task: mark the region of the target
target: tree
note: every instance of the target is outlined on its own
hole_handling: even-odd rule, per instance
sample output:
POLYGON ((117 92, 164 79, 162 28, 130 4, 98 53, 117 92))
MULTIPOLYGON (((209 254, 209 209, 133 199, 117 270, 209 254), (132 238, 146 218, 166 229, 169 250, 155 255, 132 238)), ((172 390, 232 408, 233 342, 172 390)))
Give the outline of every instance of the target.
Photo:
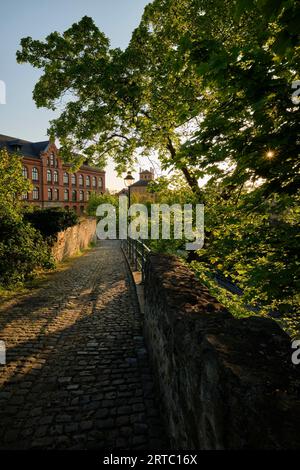
POLYGON ((271 10, 271 2, 254 0, 234 2, 226 0, 156 0, 147 6, 139 26, 134 32, 128 48, 124 51, 109 48, 109 41, 98 29, 91 19, 86 17, 62 34, 52 33, 42 42, 26 38, 21 41, 22 49, 17 54, 18 62, 27 62, 45 71, 35 88, 34 95, 37 105, 54 108, 63 96, 67 96, 67 103, 59 118, 53 121, 50 131, 60 138, 66 160, 73 160, 75 148, 85 158, 94 156, 101 166, 107 156, 114 156, 119 173, 132 163, 137 152, 158 152, 163 166, 180 169, 193 191, 203 198, 198 185, 198 178, 206 173, 225 176, 228 165, 234 167, 232 185, 239 184, 242 180, 264 178, 270 183, 270 190, 279 188, 286 179, 289 191, 294 191, 298 183, 296 153, 296 137, 299 111, 291 103, 291 84, 299 67, 299 50, 295 49, 296 39, 295 26, 300 8, 294 0, 276 2, 276 7, 271 10), (273 161, 263 157, 271 152, 277 157, 273 161), (226 162, 226 166, 220 171, 221 162, 226 162), (287 168, 281 172, 283 160, 287 168), (277 48, 283 41, 286 46, 277 48))
POLYGON ((9 154, 6 149, 1 149, 0 152, 0 217, 7 215, 18 219, 20 216, 23 204, 22 199, 22 195, 23 195, 30 191, 31 187, 29 180, 22 175, 22 163, 20 157, 15 154, 9 154))
MULTIPOLYGON (((79 23, 74 25, 63 34, 51 33, 44 42, 36 41, 28 37, 21 40, 22 49, 17 54, 17 58, 20 63, 29 62, 35 67, 43 69, 44 74, 37 83, 33 95, 37 105, 54 109, 64 95, 69 98, 59 118, 52 122, 50 132, 59 137, 62 147, 62 154, 66 160, 72 161, 76 152, 81 155, 81 160, 76 156, 78 165, 84 159, 93 157, 102 166, 107 156, 114 156, 118 172, 124 171, 126 166, 133 163, 135 155, 142 149, 145 155, 151 151, 158 151, 162 159, 166 161, 166 154, 174 166, 176 162, 176 143, 179 139, 174 129, 190 121, 183 98, 172 110, 158 97, 152 104, 148 98, 153 89, 147 64, 151 61, 151 57, 145 62, 145 53, 139 39, 143 39, 143 26, 137 31, 130 47, 124 53, 118 49, 110 49, 108 41, 89 17, 84 17, 79 23)), ((196 176, 184 161, 177 162, 194 191, 199 192, 196 176)), ((171 89, 166 96, 167 103, 171 96, 171 89)), ((157 51, 152 48, 153 59, 157 51)))
MULTIPOLYGON (((299 72, 299 53, 293 28, 289 32, 288 23, 285 32, 290 34, 290 42, 282 49, 279 56, 275 45, 282 29, 282 9, 277 10, 277 16, 272 15, 272 22, 265 21, 258 7, 251 12, 255 17, 256 26, 249 20, 241 35, 228 42, 213 31, 214 37, 209 37, 203 42, 190 42, 187 46, 192 52, 191 58, 203 79, 203 85, 209 96, 201 125, 190 140, 183 145, 182 150, 183 155, 193 159, 195 165, 214 176, 216 180, 235 187, 250 182, 260 182, 259 197, 276 192, 296 193, 299 186, 298 134, 299 120, 299 106, 292 104, 292 84, 299 72), (227 165, 220 166, 220 162, 227 165)), ((299 3, 289 2, 295 12, 299 17, 299 3)))
POLYGON ((88 202, 87 209, 87 214, 90 216, 96 216, 96 212, 98 207, 102 204, 109 204, 113 205, 116 209, 118 208, 119 200, 117 195, 112 195, 108 193, 100 194, 98 194, 94 192, 92 192, 88 202))

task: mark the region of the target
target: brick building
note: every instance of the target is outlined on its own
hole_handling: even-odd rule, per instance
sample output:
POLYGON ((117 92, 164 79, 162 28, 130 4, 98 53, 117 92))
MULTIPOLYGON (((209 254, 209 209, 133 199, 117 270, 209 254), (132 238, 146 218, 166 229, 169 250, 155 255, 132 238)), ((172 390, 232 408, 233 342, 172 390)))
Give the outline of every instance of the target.
POLYGON ((136 195, 139 200, 142 201, 143 199, 148 200, 152 200, 154 199, 154 195, 148 193, 147 191, 147 187, 150 182, 154 180, 154 171, 151 167, 150 171, 148 170, 144 170, 140 169, 139 176, 139 180, 134 183, 130 186, 130 192, 132 196, 136 195))
POLYGON ((136 193, 141 194, 146 194, 147 192, 147 187, 150 181, 154 180, 154 171, 151 167, 150 171, 148 170, 144 170, 140 169, 139 176, 139 180, 132 184, 130 188, 132 194, 136 193))
POLYGON ((5 148, 11 153, 19 154, 22 159, 23 167, 23 175, 30 179, 34 189, 23 198, 29 203, 41 207, 63 207, 73 209, 78 213, 83 213, 92 192, 99 192, 103 193, 105 190, 105 172, 93 167, 84 165, 75 173, 70 173, 70 165, 64 164, 59 156, 59 151, 55 145, 50 141, 38 142, 34 143, 20 139, 3 135, 0 135, 0 148, 5 148))

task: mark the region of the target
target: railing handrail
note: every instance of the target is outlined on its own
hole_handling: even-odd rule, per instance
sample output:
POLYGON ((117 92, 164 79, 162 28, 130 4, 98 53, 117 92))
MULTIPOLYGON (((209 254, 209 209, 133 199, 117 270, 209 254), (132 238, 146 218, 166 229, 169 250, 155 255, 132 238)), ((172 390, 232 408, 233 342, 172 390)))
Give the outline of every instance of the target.
POLYGON ((142 277, 142 283, 144 282, 145 276, 145 266, 148 255, 151 253, 151 249, 140 239, 134 239, 130 237, 122 241, 122 246, 128 258, 129 262, 133 264, 136 271, 141 271, 142 277))

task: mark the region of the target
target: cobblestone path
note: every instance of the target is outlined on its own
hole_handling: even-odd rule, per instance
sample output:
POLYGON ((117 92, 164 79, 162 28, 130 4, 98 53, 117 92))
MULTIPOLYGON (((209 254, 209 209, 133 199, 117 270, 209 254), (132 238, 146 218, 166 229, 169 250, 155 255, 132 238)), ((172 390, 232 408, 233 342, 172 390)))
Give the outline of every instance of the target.
POLYGON ((7 366, 0 365, 0 449, 55 448, 72 449, 158 449, 164 446, 161 422, 155 400, 152 378, 142 334, 141 317, 125 260, 117 241, 105 241, 83 256, 72 261, 66 270, 52 274, 46 285, 33 293, 10 304, 0 306, 0 340, 6 341, 7 355, 7 366))

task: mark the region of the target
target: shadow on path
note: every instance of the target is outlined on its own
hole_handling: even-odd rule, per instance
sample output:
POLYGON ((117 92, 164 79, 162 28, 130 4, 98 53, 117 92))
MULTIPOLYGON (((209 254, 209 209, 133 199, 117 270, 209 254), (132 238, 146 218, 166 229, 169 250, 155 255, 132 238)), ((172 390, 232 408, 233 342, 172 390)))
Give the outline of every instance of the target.
POLYGON ((46 287, 18 302, 12 308, 0 308, 0 339, 7 343, 7 366, 0 366, 0 449, 56 448, 69 449, 159 449, 166 446, 160 419, 151 372, 142 334, 142 320, 125 261, 117 241, 105 241, 84 256, 73 261, 66 271, 54 274, 46 287))

